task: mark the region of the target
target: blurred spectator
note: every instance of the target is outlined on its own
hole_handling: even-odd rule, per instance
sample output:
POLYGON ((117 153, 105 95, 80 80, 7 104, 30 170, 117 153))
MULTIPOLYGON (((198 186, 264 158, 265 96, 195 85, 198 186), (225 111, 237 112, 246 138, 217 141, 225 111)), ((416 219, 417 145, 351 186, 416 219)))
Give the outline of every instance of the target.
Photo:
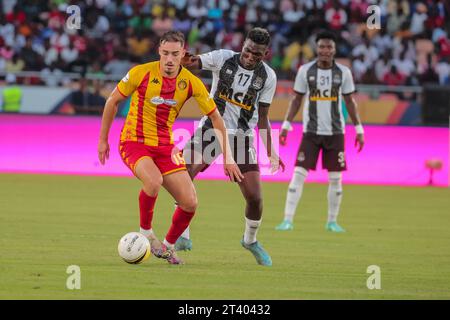
POLYGON ((389 53, 385 53, 382 58, 382 59, 377 61, 375 65, 375 67, 376 77, 379 82, 383 82, 384 80, 384 75, 390 71, 391 69, 391 61, 392 61, 390 56, 389 53))
POLYGON ((347 16, 346 12, 342 9, 337 1, 335 1, 334 5, 326 11, 326 18, 325 18, 329 26, 332 30, 338 30, 342 29, 347 22, 347 16))
POLYGON ((405 83, 406 79, 405 75, 404 75, 399 72, 398 71, 395 65, 392 65, 390 71, 385 74, 383 79, 384 83, 385 84, 391 86, 402 85, 405 83))
POLYGON ((369 84, 371 85, 380 84, 380 83, 377 78, 374 66, 370 66, 363 75, 360 80, 362 84, 369 84))
POLYGON ((49 66, 58 60, 59 54, 57 48, 53 46, 52 47, 49 39, 47 39, 44 43, 44 51, 43 55, 44 57, 44 61, 47 66, 49 66))
POLYGON ((94 84, 94 92, 90 92, 87 81, 84 77, 79 80, 79 87, 77 91, 72 92, 71 98, 71 102, 74 106, 76 114, 101 114, 104 106, 107 100, 100 94, 100 82, 96 81, 94 84))
POLYGON ((412 74, 412 73, 416 68, 416 67, 412 60, 408 59, 405 58, 406 53, 407 52, 403 51, 398 59, 394 59, 392 62, 397 68, 399 72, 407 77, 412 74))
POLYGON ((283 18, 286 22, 294 24, 298 22, 304 17, 305 17, 305 14, 302 7, 298 2, 294 2, 292 6, 288 9, 286 10, 282 10, 283 14, 283 18))
POLYGON ((182 11, 181 12, 175 19, 173 23, 173 28, 181 32, 185 35, 185 38, 188 34, 190 29, 191 29, 192 21, 189 17, 187 13, 188 12, 182 11))
POLYGON ((5 112, 19 112, 21 107, 22 95, 23 95, 22 90, 19 86, 16 86, 16 76, 13 74, 7 74, 6 79, 7 86, 3 89, 2 104, 2 110, 5 112))
POLYGON ((9 73, 14 73, 18 72, 23 71, 25 67, 25 63, 20 57, 18 54, 14 54, 14 55, 11 60, 10 60, 6 62, 5 71, 9 73))
POLYGON ((2 4, 2 12, 7 15, 8 14, 10 14, 13 10, 17 3, 17 0, 2 0, 1 4, 2 4))
POLYGON ((204 7, 203 1, 199 0, 196 0, 192 6, 191 4, 188 8, 187 13, 189 16, 191 18, 195 20, 195 19, 199 19, 203 17, 206 17, 208 13, 208 10, 205 5, 204 7))
POLYGON ((378 51, 380 56, 384 55, 386 51, 388 51, 393 45, 393 41, 392 37, 388 35, 386 28, 382 28, 379 33, 376 34, 372 39, 372 43, 374 46, 378 51))
POLYGON ((128 25, 132 28, 138 33, 142 33, 144 30, 148 30, 151 29, 153 20, 152 22, 151 16, 142 12, 139 12, 139 10, 136 6, 135 9, 134 15, 129 21, 128 25))
POLYGON ((61 53, 61 57, 63 61, 67 64, 69 64, 76 60, 78 57, 78 51, 75 47, 73 42, 70 42, 68 47, 64 48, 61 53))
POLYGON ((364 57, 363 55, 359 55, 359 56, 354 57, 352 64, 352 71, 356 82, 361 82, 363 76, 366 71, 367 71, 368 67, 364 61, 364 57))
POLYGON ((438 41, 438 55, 440 59, 450 57, 450 39, 446 37, 441 37, 438 41))
MULTIPOLYGON (((289 46, 285 48, 284 53, 284 58, 282 64, 282 69, 286 71, 292 70, 293 61, 298 58, 300 53, 302 53, 302 58, 307 61, 311 60, 314 54, 312 49, 309 44, 303 41, 293 41, 289 46)), ((292 71, 297 72, 297 68, 292 71)))
POLYGON ((62 70, 61 70, 57 68, 55 63, 54 63, 49 66, 48 66, 41 71, 41 79, 44 81, 45 85, 52 87, 58 86, 62 83, 63 79, 63 75, 62 70))
POLYGON ((450 57, 448 57, 441 59, 438 64, 437 62, 436 69, 437 73, 439 77, 439 83, 442 85, 446 85, 450 84, 450 57))
POLYGON ((363 43, 362 43, 355 47, 352 51, 352 56, 362 56, 363 58, 364 63, 366 67, 374 63, 378 59, 379 55, 379 50, 373 45, 371 43, 367 36, 364 36, 363 39, 363 43))
POLYGON ((404 9, 403 7, 399 7, 394 11, 390 13, 387 19, 387 32, 391 35, 393 35, 400 30, 400 28, 406 21, 407 23, 408 16, 404 13, 404 9))
POLYGON ((339 39, 336 45, 336 57, 347 59, 352 64, 356 82, 384 82, 384 78, 393 64, 406 78, 404 83, 414 83, 416 79, 429 79, 443 83, 448 82, 447 69, 450 52, 450 1, 444 0, 230 0, 116 0, 65 1, 61 0, 3 0, 0 4, 0 70, 41 71, 47 67, 52 66, 59 70, 75 72, 85 75, 87 71, 106 74, 121 78, 133 64, 156 59, 158 37, 167 30, 177 29, 185 33, 187 40, 187 49, 194 54, 220 48, 240 51, 245 33, 253 26, 267 27, 272 36, 270 52, 267 58, 275 69, 279 78, 292 80, 297 68, 314 58, 312 53, 317 31, 325 26, 335 31, 339 39), (80 6, 82 17, 82 29, 72 31, 65 29, 66 9, 70 3, 80 6), (368 30, 365 25, 367 17, 367 6, 377 4, 381 11, 381 30, 368 30), (427 54, 431 54, 430 62, 425 58, 427 54))
POLYGON ((108 62, 104 68, 105 72, 108 74, 114 75, 119 77, 122 76, 122 77, 128 72, 131 67, 131 63, 128 59, 126 54, 122 52, 117 53, 117 57, 112 60, 108 62))
POLYGON ((416 36, 419 36, 423 34, 425 26, 425 21, 426 21, 428 17, 427 12, 427 8, 425 4, 418 2, 415 7, 415 11, 412 16, 411 21, 411 33, 416 36))
POLYGON ((102 14, 100 12, 102 11, 96 10, 91 10, 87 13, 86 22, 87 27, 86 34, 90 37, 91 37, 95 39, 102 38, 107 31, 109 30, 110 26, 109 20, 102 14))
POLYGON ((435 84, 439 83, 439 77, 438 75, 432 66, 432 57, 430 53, 427 57, 427 67, 424 72, 420 75, 419 80, 422 85, 425 84, 435 84))
POLYGON ((187 6, 188 2, 188 0, 169 0, 168 3, 173 6, 180 12, 184 12, 187 6))
POLYGON ((39 55, 32 47, 32 39, 28 38, 25 46, 20 52, 21 57, 25 63, 25 68, 28 70, 35 71, 39 70, 42 65, 42 56, 39 55))
POLYGON ((5 13, 6 21, 13 24, 14 25, 22 25, 26 20, 26 16, 24 11, 20 8, 19 4, 16 4, 13 9, 14 10, 10 12, 6 14, 5 13))
POLYGON ((152 46, 152 44, 149 37, 147 36, 143 36, 142 33, 137 33, 137 35, 135 35, 128 39, 127 42, 129 54, 133 55, 136 57, 141 58, 148 54, 150 49, 152 46))
POLYGON ((70 44, 70 40, 69 36, 65 33, 64 34, 63 29, 60 29, 55 32, 50 38, 50 43, 53 48, 59 53, 70 44))
POLYGON ((160 17, 156 17, 154 20, 151 28, 154 33, 159 37, 160 37, 166 32, 173 29, 173 19, 169 17, 168 13, 167 11, 163 11, 162 15, 160 17))
POLYGON ((5 72, 6 68, 6 63, 5 59, 4 59, 0 57, 0 71, 1 73, 5 72))
POLYGON ((3 46, 5 47, 0 48, 0 57, 1 57, 6 60, 10 60, 13 56, 14 55, 14 51, 9 45, 3 46))

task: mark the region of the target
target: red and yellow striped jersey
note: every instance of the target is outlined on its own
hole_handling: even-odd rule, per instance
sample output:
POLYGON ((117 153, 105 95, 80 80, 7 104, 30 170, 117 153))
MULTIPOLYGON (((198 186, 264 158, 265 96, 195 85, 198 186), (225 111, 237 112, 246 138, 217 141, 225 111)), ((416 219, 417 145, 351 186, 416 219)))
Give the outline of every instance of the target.
POLYGON ((203 114, 209 115, 215 110, 216 106, 213 99, 209 97, 209 93, 200 79, 192 74, 190 71, 183 67, 176 78, 166 78, 161 75, 159 65, 159 61, 134 66, 127 74, 117 85, 117 89, 123 96, 127 97, 131 95, 130 108, 121 135, 120 141, 136 141, 151 146, 158 146, 173 145, 173 137, 172 128, 173 124, 185 102, 192 96, 196 99, 203 114))

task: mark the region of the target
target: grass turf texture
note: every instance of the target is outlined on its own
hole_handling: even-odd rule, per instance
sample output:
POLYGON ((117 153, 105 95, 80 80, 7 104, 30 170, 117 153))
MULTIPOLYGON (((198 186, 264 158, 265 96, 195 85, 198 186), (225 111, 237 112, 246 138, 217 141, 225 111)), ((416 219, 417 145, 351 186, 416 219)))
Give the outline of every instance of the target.
MULTIPOLYGON (((154 257, 139 265, 127 265, 117 255, 117 244, 121 236, 127 232, 138 230, 138 203, 139 181, 131 178, 31 175, 1 174, 0 179, 0 221, 1 231, 0 248, 0 299, 450 299, 450 293, 450 190, 442 188, 413 188, 345 185, 340 222, 348 231, 344 234, 333 234, 325 231, 327 203, 327 185, 307 184, 297 214, 294 231, 285 232, 275 231, 274 228, 282 219, 287 183, 263 183, 264 205, 263 223, 257 237, 272 256, 274 266, 270 268, 258 266, 251 253, 243 249, 239 243, 244 229, 243 214, 244 202, 236 185, 220 181, 196 181, 196 186, 199 199, 199 208, 192 224, 191 235, 194 245, 193 251, 179 254, 187 263, 182 266, 172 266, 154 257), (81 269, 81 290, 67 290, 66 285, 67 275, 66 270, 69 265, 78 265, 81 269), (365 286, 369 275, 366 268, 374 264, 381 268, 381 290, 370 290, 365 286)), ((159 238, 163 238, 169 226, 173 209, 173 201, 166 191, 161 191, 157 202, 153 225, 159 238)))

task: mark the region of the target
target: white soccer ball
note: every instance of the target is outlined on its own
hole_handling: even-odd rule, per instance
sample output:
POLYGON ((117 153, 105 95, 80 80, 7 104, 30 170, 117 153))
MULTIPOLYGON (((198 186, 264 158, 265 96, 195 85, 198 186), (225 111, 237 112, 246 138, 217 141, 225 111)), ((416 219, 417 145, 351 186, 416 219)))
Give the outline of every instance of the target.
POLYGON ((119 242, 118 247, 118 251, 121 258, 126 262, 132 264, 138 264, 148 259, 151 254, 150 246, 150 242, 145 236, 140 233, 136 232, 129 232, 122 237, 119 242))

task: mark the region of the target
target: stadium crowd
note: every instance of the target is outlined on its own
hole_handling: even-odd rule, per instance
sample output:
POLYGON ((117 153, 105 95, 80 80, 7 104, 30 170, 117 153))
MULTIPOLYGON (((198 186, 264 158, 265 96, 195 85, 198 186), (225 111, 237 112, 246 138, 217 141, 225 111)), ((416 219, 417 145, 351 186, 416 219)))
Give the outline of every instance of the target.
POLYGON ((100 76, 111 75, 120 79, 134 64, 157 59, 158 37, 166 31, 174 29, 182 31, 188 40, 188 49, 193 53, 205 52, 219 47, 239 51, 245 34, 253 25, 268 28, 272 36, 271 50, 267 60, 277 72, 279 78, 293 80, 298 67, 314 57, 314 35, 319 29, 326 28, 334 30, 338 34, 337 57, 345 60, 352 69, 356 83, 400 85, 418 85, 428 82, 444 84, 450 84, 450 1, 444 0, 221 0, 101 0, 70 1, 56 0, 42 1, 22 0, 2 0, 0 7, 0 73, 12 73, 22 71, 40 71, 47 86, 62 84, 62 72, 88 73, 100 76), (81 10, 81 29, 69 29, 66 24, 69 14, 65 12, 69 5, 78 5, 81 10), (377 4, 380 14, 381 29, 366 29, 367 7, 377 4))

